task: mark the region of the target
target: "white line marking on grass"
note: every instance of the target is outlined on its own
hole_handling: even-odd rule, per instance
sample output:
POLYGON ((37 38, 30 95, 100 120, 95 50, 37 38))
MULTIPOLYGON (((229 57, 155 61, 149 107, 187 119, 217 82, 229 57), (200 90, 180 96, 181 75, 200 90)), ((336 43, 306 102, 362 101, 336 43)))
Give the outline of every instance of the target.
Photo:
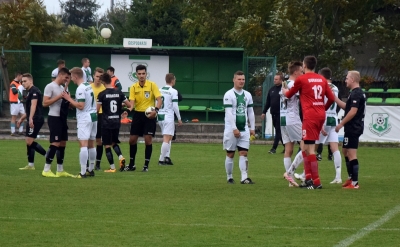
MULTIPOLYGON (((258 225, 254 226, 232 225, 205 224, 199 223, 174 223, 152 222, 148 222, 144 223, 140 222, 129 222, 129 224, 144 225, 160 225, 182 227, 204 227, 227 228, 249 228, 266 229, 303 230, 326 230, 330 231, 335 230, 340 230, 345 231, 354 230, 352 231, 358 230, 357 228, 341 227, 305 227, 287 226, 289 227, 281 226, 275 226, 271 225, 263 226, 258 225)), ((88 222, 88 219, 69 219, 47 218, 30 218, 8 217, 7 216, 1 217, 0 215, 0 220, 30 221, 43 221, 66 222, 88 222)), ((125 224, 124 222, 108 220, 102 220, 90 219, 90 222, 94 222, 112 224, 125 224)), ((373 230, 380 231, 400 231, 400 228, 377 228, 373 230)))
POLYGON ((338 243, 337 245, 334 245, 334 247, 347 247, 349 246, 356 241, 362 238, 371 232, 378 229, 378 227, 379 227, 385 223, 390 220, 400 212, 400 205, 398 205, 392 209, 376 221, 361 229, 356 233, 338 243))

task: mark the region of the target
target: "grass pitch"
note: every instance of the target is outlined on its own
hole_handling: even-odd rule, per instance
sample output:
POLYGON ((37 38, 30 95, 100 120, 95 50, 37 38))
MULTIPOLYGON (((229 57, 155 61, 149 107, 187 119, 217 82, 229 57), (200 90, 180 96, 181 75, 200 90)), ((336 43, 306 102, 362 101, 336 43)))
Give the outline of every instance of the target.
MULTIPOLYGON (((319 162, 323 189, 315 191, 288 188, 288 184, 283 178, 283 154, 267 154, 270 146, 252 145, 249 154, 249 175, 256 185, 241 185, 237 157, 235 157, 234 176, 237 183, 233 185, 226 184, 224 161, 225 155, 221 145, 207 144, 173 144, 171 157, 175 166, 157 166, 160 144, 153 144, 153 156, 148 173, 142 173, 144 143, 138 146, 137 166, 139 171, 110 174, 98 171, 94 178, 81 179, 40 177, 45 158, 36 154, 35 161, 36 171, 21 171, 17 169, 27 164, 24 141, 4 141, 0 142, 0 246, 336 246, 400 246, 400 198, 396 195, 400 189, 398 178, 400 167, 397 163, 398 148, 381 148, 361 147, 359 151, 360 173, 360 189, 356 191, 343 190, 340 185, 329 185, 334 176, 333 162, 327 160, 326 148, 323 155, 323 161, 319 162)), ((77 142, 69 142, 66 150, 65 170, 76 175, 79 171, 77 142)), ((125 157, 129 159, 129 147, 126 142, 120 145, 125 157)), ((108 168, 108 162, 103 154, 102 169, 108 168)), ((48 141, 40 140, 41 145, 47 150, 48 141)), ((342 179, 346 178, 345 167, 342 171, 342 179)), ((55 161, 51 170, 56 171, 55 161)))

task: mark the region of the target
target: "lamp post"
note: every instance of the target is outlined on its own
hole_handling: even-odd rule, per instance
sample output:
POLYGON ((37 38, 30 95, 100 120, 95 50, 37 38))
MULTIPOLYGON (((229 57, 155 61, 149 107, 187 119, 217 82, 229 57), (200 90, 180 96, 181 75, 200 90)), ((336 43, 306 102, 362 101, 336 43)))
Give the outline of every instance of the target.
POLYGON ((112 24, 108 22, 104 22, 100 24, 98 19, 97 23, 97 27, 96 27, 99 34, 105 39, 109 39, 111 37, 112 31, 114 28, 112 24), (112 29, 112 30, 109 28, 110 26, 112 29))

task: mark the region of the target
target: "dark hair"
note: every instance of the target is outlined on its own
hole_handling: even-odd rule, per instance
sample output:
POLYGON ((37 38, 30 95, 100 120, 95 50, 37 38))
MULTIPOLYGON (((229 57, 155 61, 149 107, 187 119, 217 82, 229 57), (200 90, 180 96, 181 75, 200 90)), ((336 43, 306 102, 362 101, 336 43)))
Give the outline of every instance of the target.
POLYGON ((282 72, 278 72, 274 75, 276 76, 280 76, 280 78, 283 82, 284 79, 284 76, 282 72))
POLYGON ((110 84, 111 82, 111 76, 109 74, 105 73, 101 75, 100 79, 103 83, 104 81, 104 84, 110 84))
POLYGON ((141 64, 136 67, 136 72, 139 70, 145 70, 147 73, 147 67, 144 65, 141 64))
POLYGON ((111 66, 107 68, 107 72, 108 70, 114 73, 115 71, 114 67, 111 66))
POLYGON ((22 72, 18 71, 16 72, 15 73, 15 77, 20 76, 18 75, 23 75, 22 72))
POLYGON ((298 69, 299 71, 299 68, 303 66, 302 62, 298 61, 292 61, 294 62, 290 62, 288 66, 288 71, 290 75, 294 74, 298 69))
POLYGON ((175 79, 175 75, 173 73, 170 73, 166 74, 166 75, 165 79, 166 83, 170 83, 175 79))
POLYGON ((71 74, 68 68, 64 67, 64 68, 59 69, 58 74, 66 74, 71 75, 71 74))
POLYGON ((315 69, 317 64, 317 60, 315 56, 306 56, 303 61, 308 70, 313 70, 315 69))
POLYGON ((239 75, 244 75, 244 72, 242 71, 236 71, 234 74, 234 76, 239 75))
POLYGON ((29 80, 33 80, 33 76, 29 73, 25 73, 21 75, 23 76, 21 77, 25 77, 31 79, 29 80))
POLYGON ((332 73, 331 69, 330 69, 327 67, 323 68, 318 72, 318 73, 324 77, 325 79, 330 80, 332 76, 332 73))
POLYGON ((65 64, 65 60, 63 60, 59 59, 58 61, 57 59, 57 65, 65 64))

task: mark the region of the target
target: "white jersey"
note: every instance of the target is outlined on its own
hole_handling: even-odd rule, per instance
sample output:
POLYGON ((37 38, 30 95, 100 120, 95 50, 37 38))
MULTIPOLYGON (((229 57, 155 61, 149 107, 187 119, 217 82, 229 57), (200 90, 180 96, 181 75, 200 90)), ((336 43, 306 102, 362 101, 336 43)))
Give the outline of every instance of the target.
POLYGON ((86 68, 82 67, 83 75, 84 82, 93 82, 93 78, 91 72, 91 68, 89 67, 86 68))
POLYGON ((226 111, 225 116, 225 131, 232 131, 233 129, 230 119, 227 115, 227 111, 230 111, 233 116, 237 129, 242 132, 245 131, 249 131, 248 124, 248 117, 247 112, 248 108, 253 107, 253 100, 251 94, 245 90, 237 91, 233 88, 226 92, 223 99, 223 103, 226 111))
MULTIPOLYGON (((326 120, 324 125, 327 126, 336 126, 338 123, 337 108, 337 104, 334 102, 326 112, 326 120)), ((329 86, 336 97, 338 97, 339 90, 338 89, 334 84, 330 83, 328 83, 329 86)), ((325 97, 324 101, 325 103, 327 102, 327 98, 325 97)))
POLYGON ((84 108, 82 110, 76 109, 76 116, 78 123, 81 122, 93 122, 97 121, 97 115, 96 102, 94 96, 94 94, 92 88, 89 83, 83 82, 77 87, 75 97, 77 102, 85 102, 84 108))
POLYGON ((58 67, 56 68, 52 71, 51 76, 52 78, 56 78, 58 75, 59 70, 58 67))
MULTIPOLYGON (((282 94, 282 91, 279 92, 280 96, 280 126, 285 126, 302 124, 300 117, 299 95, 299 91, 293 96, 289 99, 282 94)), ((294 84, 294 80, 289 80, 285 83, 287 83, 287 88, 290 89, 292 88, 294 84)))
POLYGON ((23 98, 23 93, 25 89, 22 85, 19 85, 17 89, 18 89, 18 103, 23 103, 21 102, 23 98))
POLYGON ((176 113, 177 117, 179 120, 181 119, 178 106, 178 94, 177 90, 173 88, 169 85, 165 85, 164 87, 160 88, 160 92, 162 96, 162 105, 158 113, 158 120, 161 121, 165 120, 170 121, 174 121, 174 113, 176 113))

